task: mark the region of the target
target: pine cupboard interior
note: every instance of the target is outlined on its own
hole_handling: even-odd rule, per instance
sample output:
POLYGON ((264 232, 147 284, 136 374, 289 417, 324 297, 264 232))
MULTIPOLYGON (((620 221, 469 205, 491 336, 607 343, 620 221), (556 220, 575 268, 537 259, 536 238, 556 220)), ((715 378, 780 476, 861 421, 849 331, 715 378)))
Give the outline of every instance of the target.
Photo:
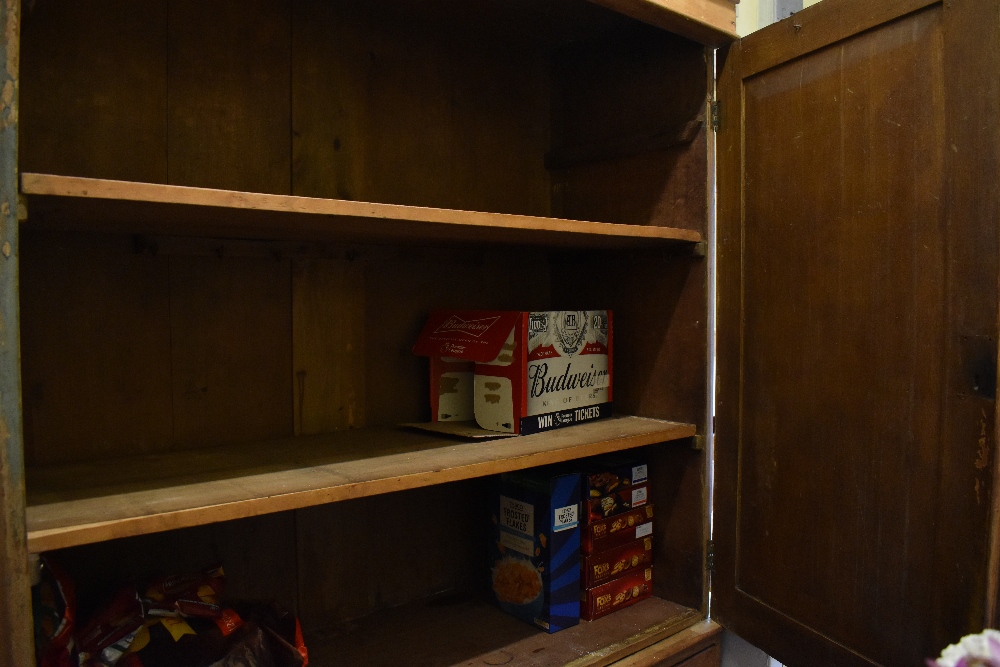
MULTIPOLYGON (((135 489, 184 495, 161 476, 164 467, 238 455, 243 443, 274 442, 269 466, 280 460, 282 438, 359 430, 391 450, 391 427, 429 417, 426 363, 409 350, 430 308, 553 309, 610 308, 615 314, 615 413, 691 425, 691 433, 704 431, 706 382, 706 263, 697 241, 705 235, 708 173, 705 113, 709 72, 704 46, 581 0, 423 3, 407 0, 63 3, 39 0, 22 7, 19 170, 24 174, 27 216, 21 227, 21 342, 29 546, 33 511, 68 494, 91 499, 135 489), (549 239, 528 221, 486 216, 456 234, 436 232, 425 208, 392 213, 418 217, 424 226, 387 233, 380 213, 357 217, 350 233, 339 233, 339 214, 314 223, 291 196, 669 229, 639 244, 625 231, 607 240, 587 227, 549 239), (160 190, 167 201, 129 203, 129 185, 117 181, 238 191, 226 206, 188 190, 160 190), (249 192, 276 195, 265 215, 249 192)), ((468 643, 454 642, 447 659, 456 661, 534 638, 536 632, 477 602, 485 589, 486 480, 473 473, 335 503, 248 509, 243 518, 201 525, 165 523, 111 533, 79 533, 56 552, 78 580, 82 614, 121 580, 223 562, 233 595, 273 598, 298 612, 320 665, 365 650, 386 627, 406 631, 430 609, 446 637, 465 619, 468 643)), ((666 442, 597 438, 604 450, 638 446, 651 463, 657 600, 639 606, 591 650, 655 626, 660 639, 701 619, 706 611, 704 456, 693 437, 666 442)), ((429 664, 448 664, 440 646, 417 654, 429 664)), ((552 649, 548 666, 579 657, 552 649)), ((629 642, 604 662, 643 647, 629 642)), ((220 486, 231 472, 228 460, 220 464, 220 486)), ((574 458, 598 452, 579 445, 574 458)))

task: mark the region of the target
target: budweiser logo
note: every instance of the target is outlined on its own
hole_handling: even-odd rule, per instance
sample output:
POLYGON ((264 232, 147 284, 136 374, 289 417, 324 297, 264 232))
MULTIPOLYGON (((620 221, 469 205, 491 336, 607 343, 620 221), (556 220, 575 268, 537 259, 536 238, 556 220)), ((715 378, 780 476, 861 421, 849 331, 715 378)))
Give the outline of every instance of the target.
POLYGON ((500 318, 499 316, 468 320, 452 315, 439 326, 434 332, 436 334, 440 333, 461 332, 478 338, 488 331, 500 318))

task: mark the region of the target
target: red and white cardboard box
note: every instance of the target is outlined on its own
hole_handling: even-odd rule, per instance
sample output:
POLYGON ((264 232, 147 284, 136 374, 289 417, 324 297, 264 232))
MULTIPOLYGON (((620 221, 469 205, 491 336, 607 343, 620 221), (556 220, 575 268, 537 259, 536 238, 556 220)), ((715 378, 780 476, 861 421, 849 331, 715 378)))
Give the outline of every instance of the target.
POLYGON ((430 378, 432 419, 436 422, 475 420, 481 428, 497 432, 527 434, 612 416, 613 328, 611 310, 595 311, 437 311, 431 314, 414 348, 416 354, 430 357, 430 378))

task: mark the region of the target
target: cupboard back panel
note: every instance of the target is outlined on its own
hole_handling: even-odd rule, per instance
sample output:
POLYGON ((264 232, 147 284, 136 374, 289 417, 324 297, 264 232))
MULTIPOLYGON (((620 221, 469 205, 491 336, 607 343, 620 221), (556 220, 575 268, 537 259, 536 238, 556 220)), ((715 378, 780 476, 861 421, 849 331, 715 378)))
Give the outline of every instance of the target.
POLYGON ((329 198, 694 228, 704 224, 705 149, 699 131, 707 92, 705 48, 579 0, 546 4, 440 3, 289 0, 270 2, 159 0, 137 9, 122 2, 71 4, 40 0, 25 7, 22 38, 21 171, 26 171, 329 198))
POLYGON ((701 259, 630 253, 560 255, 553 261, 541 250, 466 250, 387 247, 340 248, 284 244, 37 232, 22 235, 22 343, 26 448, 28 464, 43 465, 153 453, 365 426, 383 426, 428 418, 426 360, 412 355, 411 347, 431 308, 547 309, 608 307, 616 312, 616 404, 620 413, 702 423, 704 411, 704 363, 704 263, 701 259))
POLYGON ((301 0, 276 2, 163 1, 137 11, 126 3, 103 5, 95 20, 91 3, 74 6, 42 0, 25 10, 23 35, 22 170, 251 191, 544 215, 549 213, 549 183, 542 159, 548 144, 548 70, 543 50, 522 39, 490 35, 489 13, 449 23, 415 3, 301 0))
POLYGON ((549 215, 549 184, 541 158, 548 144, 548 75, 544 50, 526 41, 484 31, 484 27, 434 15, 415 3, 387 3, 358 0, 336 3, 300 0, 296 3, 293 78, 293 194, 318 197, 539 215, 549 215))
POLYGON ((485 587, 486 487, 479 479, 299 510, 64 549, 48 554, 70 573, 78 590, 80 618, 84 619, 124 585, 140 584, 158 576, 191 572, 220 563, 226 571, 226 592, 234 599, 272 600, 298 613, 307 635, 376 611, 451 590, 475 591, 485 587))
POLYGON ((706 311, 706 263, 704 258, 655 252, 601 253, 556 256, 552 271, 553 299, 562 309, 585 308, 589 303, 613 304, 615 321, 615 409, 622 413, 703 424, 706 411, 707 328, 704 315, 706 311))
POLYGON ((170 184, 283 194, 290 193, 290 136, 291 8, 290 0, 170 0, 168 4, 168 59, 164 66, 167 73, 167 171, 170 184))
POLYGON ((704 230, 706 215, 707 154, 705 132, 705 109, 709 82, 708 55, 703 46, 639 24, 621 39, 596 39, 568 45, 556 51, 553 58, 553 149, 547 159, 553 168, 553 204, 556 215, 569 218, 641 225, 668 226, 704 230))
POLYGON ((24 171, 163 183, 167 183, 167 102, 168 2, 155 0, 138 4, 123 0, 67 3, 45 0, 24 4, 22 17, 19 134, 19 168, 24 171))

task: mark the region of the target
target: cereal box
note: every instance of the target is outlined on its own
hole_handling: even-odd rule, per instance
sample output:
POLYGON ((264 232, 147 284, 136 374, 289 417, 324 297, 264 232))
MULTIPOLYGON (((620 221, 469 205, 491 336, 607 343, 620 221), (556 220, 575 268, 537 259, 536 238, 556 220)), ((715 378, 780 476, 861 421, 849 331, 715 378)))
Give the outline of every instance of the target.
POLYGON ((482 429, 499 433, 527 434, 612 416, 613 331, 611 310, 592 311, 438 311, 431 314, 414 348, 416 354, 430 357, 431 414, 434 422, 475 420, 482 429))
POLYGON ((560 474, 551 467, 500 475, 492 502, 492 541, 490 551, 490 587, 496 603, 505 611, 552 633, 579 623, 580 563, 580 530, 579 526, 580 478, 578 474, 560 474))
POLYGON ((636 603, 641 600, 650 597, 652 593, 652 566, 647 568, 635 570, 619 578, 586 590, 581 594, 580 614, 583 619, 590 621, 636 603))
POLYGON ((624 575, 638 568, 644 568, 652 563, 652 537, 646 537, 612 549, 586 556, 582 560, 582 584, 584 588, 591 588, 624 575))
POLYGON ((629 512, 590 523, 584 526, 582 538, 582 553, 588 555, 611 549, 635 540, 650 536, 652 532, 653 504, 648 504, 629 512))

